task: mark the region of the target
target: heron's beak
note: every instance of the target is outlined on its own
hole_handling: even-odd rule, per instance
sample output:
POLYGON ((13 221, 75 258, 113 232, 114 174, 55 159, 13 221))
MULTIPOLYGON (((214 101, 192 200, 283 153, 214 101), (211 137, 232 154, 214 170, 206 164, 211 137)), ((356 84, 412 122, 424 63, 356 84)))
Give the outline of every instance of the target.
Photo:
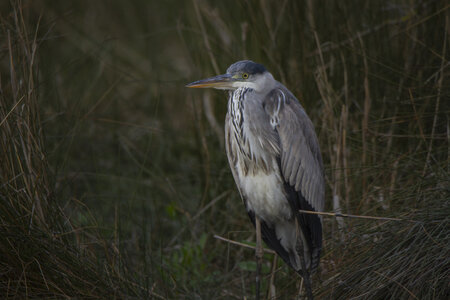
POLYGON ((200 80, 187 84, 186 87, 193 88, 209 88, 224 89, 228 89, 232 88, 233 82, 236 80, 229 74, 223 74, 217 76, 205 79, 200 80))

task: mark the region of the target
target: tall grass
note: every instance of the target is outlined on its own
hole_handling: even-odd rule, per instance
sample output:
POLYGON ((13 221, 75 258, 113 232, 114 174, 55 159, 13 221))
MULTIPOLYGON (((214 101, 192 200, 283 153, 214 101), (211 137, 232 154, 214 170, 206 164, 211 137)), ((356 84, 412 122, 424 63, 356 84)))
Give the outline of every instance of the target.
MULTIPOLYGON (((249 244, 256 239, 233 183, 224 152, 221 128, 226 110, 225 95, 219 92, 194 92, 184 89, 184 83, 222 72, 234 61, 248 58, 262 63, 297 96, 316 126, 325 163, 327 211, 401 218, 405 221, 373 221, 324 217, 325 230, 324 251, 320 268, 314 279, 314 292, 320 299, 447 299, 449 294, 449 165, 450 147, 448 40, 450 9, 446 1, 341 2, 289 1, 191 1, 156 2, 80 1, 71 3, 48 1, 14 1, 0 4, 1 19, 0 168, 0 261, 1 271, 0 293, 9 297, 180 298, 251 298, 254 291, 254 252, 213 238, 214 234, 249 244)), ((266 254, 263 267, 265 290, 273 277, 276 298, 289 299, 296 295, 298 278, 281 262, 272 267, 273 254, 266 254)))
MULTIPOLYGON (((3 73, 7 81, 2 87, 0 97, 1 142, 0 161, 1 166, 0 213, 0 266, 1 270, 0 293, 4 298, 55 298, 66 297, 97 298, 122 297, 130 294, 126 284, 121 283, 120 277, 108 262, 99 262, 94 252, 83 248, 77 239, 88 232, 72 223, 71 218, 62 211, 56 197, 46 151, 44 134, 42 129, 41 106, 38 89, 39 84, 37 51, 39 51, 38 31, 41 19, 37 19, 34 27, 27 26, 22 5, 18 2, 12 4, 11 13, 2 20, 1 29, 3 39, 2 50, 3 61, 2 70, 10 69, 8 73, 3 73)), ((103 239, 96 236, 99 245, 103 239)))

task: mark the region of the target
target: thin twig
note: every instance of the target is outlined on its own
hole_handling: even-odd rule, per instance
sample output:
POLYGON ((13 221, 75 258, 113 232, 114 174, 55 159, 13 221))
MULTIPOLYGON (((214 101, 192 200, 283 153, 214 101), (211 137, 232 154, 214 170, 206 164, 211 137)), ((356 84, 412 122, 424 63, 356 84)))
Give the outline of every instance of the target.
POLYGON ((399 218, 381 217, 371 216, 355 215, 338 213, 326 212, 319 212, 304 210, 298 210, 299 212, 309 214, 320 215, 336 217, 360 218, 363 219, 379 220, 390 221, 405 221, 421 223, 419 221, 404 219, 399 218))
POLYGON ((105 122, 110 123, 122 125, 139 128, 144 129, 151 132, 162 133, 164 132, 164 130, 157 128, 133 123, 115 120, 111 119, 103 118, 96 118, 95 121, 105 122))
MULTIPOLYGON (((364 99, 363 118, 361 127, 362 129, 362 151, 361 164, 363 168, 362 181, 363 195, 367 195, 368 191, 368 183, 367 185, 368 178, 366 168, 368 157, 368 128, 371 105, 370 87, 369 80, 369 69, 365 47, 362 38, 358 35, 360 43, 363 56, 364 70, 364 80, 363 84, 364 88, 364 99)), ((368 205, 368 200, 367 203, 360 203, 359 206, 362 204, 368 205)))
POLYGON ((49 287, 43 271, 41 265, 37 259, 35 257, 34 259, 38 266, 40 271, 40 273, 43 279, 47 289, 47 291, 50 291, 50 288, 49 287))
POLYGON ((356 40, 367 35, 369 35, 378 31, 382 29, 386 26, 390 26, 400 24, 404 22, 403 20, 389 20, 366 30, 357 32, 355 35, 343 41, 335 43, 336 42, 328 42, 324 43, 321 47, 321 50, 316 50, 307 55, 308 58, 317 55, 321 53, 319 52, 325 53, 353 43, 356 40))
MULTIPOLYGON (((212 48, 210 44, 205 26, 199 9, 197 0, 193 0, 194 9, 196 14, 199 25, 201 30, 204 43, 206 49, 208 54, 215 73, 219 75, 220 71, 217 61, 213 53, 212 48)), ((214 105, 209 96, 206 92, 203 100, 204 112, 210 125, 218 136, 221 143, 224 138, 223 130, 221 129, 217 120, 214 114, 214 105)))
POLYGON ((24 99, 25 95, 23 95, 17 102, 13 107, 6 115, 2 121, 0 122, 0 126, 4 125, 3 124, 9 116, 14 110, 20 102, 24 99))
MULTIPOLYGON (((429 143, 427 155, 426 159, 422 173, 422 177, 424 177, 428 166, 429 166, 431 158, 431 155, 433 143, 437 121, 439 110, 441 94, 444 75, 444 69, 445 57, 447 41, 447 34, 445 34, 444 37, 442 52, 442 59, 440 71, 441 75, 438 81, 438 87, 437 91, 438 91, 435 107, 435 111, 433 121, 432 129, 431 134, 431 138, 429 143)), ((447 13, 446 17, 446 21, 445 26, 446 29, 448 27, 449 19, 447 13)))
POLYGON ((228 190, 222 193, 211 201, 208 204, 198 211, 198 213, 191 219, 194 220, 196 219, 201 215, 207 210, 211 207, 216 204, 216 202, 222 199, 230 193, 230 191, 228 190))
MULTIPOLYGON (((242 243, 232 240, 216 235, 214 235, 214 238, 227 242, 231 244, 237 245, 242 247, 249 248, 255 250, 256 250, 256 247, 246 244, 242 243)), ((263 251, 267 253, 274 254, 276 254, 276 252, 270 249, 266 248, 262 248, 263 251)))
MULTIPOLYGON (((216 202, 224 198, 225 198, 225 196, 229 195, 229 191, 226 191, 224 192, 212 200, 205 206, 203 207, 192 217, 191 222, 197 219, 198 218, 206 211, 214 205, 216 204, 216 202)), ((168 246, 174 245, 173 244, 185 230, 189 228, 188 226, 184 226, 179 231, 171 240, 168 244, 168 246)))
POLYGON ((83 117, 83 119, 86 119, 98 106, 103 100, 107 98, 107 97, 110 93, 119 83, 122 79, 123 78, 118 78, 101 96, 97 101, 83 117))

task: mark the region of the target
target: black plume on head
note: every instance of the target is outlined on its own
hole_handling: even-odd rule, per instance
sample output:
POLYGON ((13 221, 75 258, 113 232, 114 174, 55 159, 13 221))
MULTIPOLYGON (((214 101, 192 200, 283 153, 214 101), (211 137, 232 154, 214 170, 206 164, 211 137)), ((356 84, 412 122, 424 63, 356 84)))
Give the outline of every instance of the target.
POLYGON ((249 60, 242 60, 244 61, 239 61, 233 64, 227 69, 227 74, 231 74, 239 72, 247 73, 251 75, 256 74, 263 73, 267 71, 265 67, 261 64, 259 64, 249 60))

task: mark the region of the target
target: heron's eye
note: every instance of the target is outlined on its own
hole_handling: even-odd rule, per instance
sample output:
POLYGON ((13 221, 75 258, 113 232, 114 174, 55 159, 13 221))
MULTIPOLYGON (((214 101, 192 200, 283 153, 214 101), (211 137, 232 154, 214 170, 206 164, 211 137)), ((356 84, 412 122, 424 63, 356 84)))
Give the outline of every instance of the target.
POLYGON ((248 79, 249 76, 248 73, 243 73, 242 76, 243 79, 248 79))

